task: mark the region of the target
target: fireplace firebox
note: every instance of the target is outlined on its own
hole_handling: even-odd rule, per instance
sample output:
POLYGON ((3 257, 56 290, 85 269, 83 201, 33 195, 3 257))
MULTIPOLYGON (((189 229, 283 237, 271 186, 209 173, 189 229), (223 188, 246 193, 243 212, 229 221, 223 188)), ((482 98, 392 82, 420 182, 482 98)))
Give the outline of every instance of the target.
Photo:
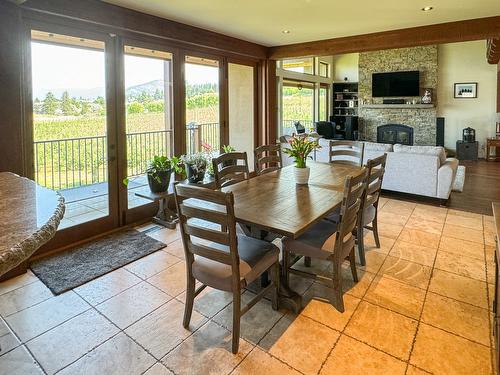
POLYGON ((397 144, 395 143, 406 145, 413 145, 413 128, 409 126, 398 124, 388 124, 377 127, 377 142, 380 143, 397 144))

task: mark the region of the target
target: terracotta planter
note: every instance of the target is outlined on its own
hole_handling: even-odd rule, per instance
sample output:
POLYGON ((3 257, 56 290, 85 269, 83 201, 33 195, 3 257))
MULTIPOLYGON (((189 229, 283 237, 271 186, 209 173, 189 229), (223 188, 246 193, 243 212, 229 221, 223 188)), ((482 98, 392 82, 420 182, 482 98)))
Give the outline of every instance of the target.
POLYGON ((302 168, 294 167, 294 172, 296 184, 303 185, 309 184, 308 183, 310 172, 310 168, 308 167, 302 168))

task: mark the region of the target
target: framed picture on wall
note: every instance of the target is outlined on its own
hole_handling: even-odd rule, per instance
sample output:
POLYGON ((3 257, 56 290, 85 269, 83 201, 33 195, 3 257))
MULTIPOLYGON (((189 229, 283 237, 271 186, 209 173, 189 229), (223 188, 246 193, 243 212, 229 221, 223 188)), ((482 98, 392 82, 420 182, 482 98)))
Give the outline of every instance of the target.
POLYGON ((477 82, 472 82, 474 83, 455 83, 454 86, 454 98, 477 98, 477 82))

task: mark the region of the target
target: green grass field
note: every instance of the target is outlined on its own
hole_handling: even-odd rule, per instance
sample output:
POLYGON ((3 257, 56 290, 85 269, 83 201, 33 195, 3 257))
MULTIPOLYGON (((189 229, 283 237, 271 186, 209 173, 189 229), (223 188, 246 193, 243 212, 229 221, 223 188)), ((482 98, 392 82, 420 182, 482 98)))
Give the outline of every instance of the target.
MULTIPOLYGON (((106 120, 105 116, 45 116, 35 115, 34 121, 35 157, 35 177, 38 183, 52 189, 62 189, 102 182, 107 180, 107 163, 106 120), (93 139, 73 140, 74 138, 98 137, 93 139)), ((157 132, 165 129, 164 113, 127 114, 127 160, 129 177, 144 173, 147 163, 156 155, 170 155, 170 146, 171 134, 157 132), (133 135, 133 133, 154 132, 158 133, 143 135, 133 135)), ((210 108, 188 110, 187 116, 189 120, 194 121, 198 124, 209 123, 217 123, 217 112, 210 108)), ((202 142, 218 144, 217 125, 204 128, 194 136, 197 145, 202 142)))

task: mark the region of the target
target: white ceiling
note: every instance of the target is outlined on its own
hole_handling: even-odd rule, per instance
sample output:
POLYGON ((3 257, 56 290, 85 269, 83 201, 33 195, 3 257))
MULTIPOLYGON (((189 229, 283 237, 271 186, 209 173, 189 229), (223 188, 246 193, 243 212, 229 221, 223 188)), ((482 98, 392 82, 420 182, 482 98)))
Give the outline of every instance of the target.
POLYGON ((500 0, 105 0, 106 2, 221 33, 268 46, 273 46, 347 36, 461 20, 494 16, 500 15, 500 0), (429 12, 420 11, 425 6, 434 6, 433 10, 429 12), (289 34, 282 33, 283 30, 290 30, 289 34))

